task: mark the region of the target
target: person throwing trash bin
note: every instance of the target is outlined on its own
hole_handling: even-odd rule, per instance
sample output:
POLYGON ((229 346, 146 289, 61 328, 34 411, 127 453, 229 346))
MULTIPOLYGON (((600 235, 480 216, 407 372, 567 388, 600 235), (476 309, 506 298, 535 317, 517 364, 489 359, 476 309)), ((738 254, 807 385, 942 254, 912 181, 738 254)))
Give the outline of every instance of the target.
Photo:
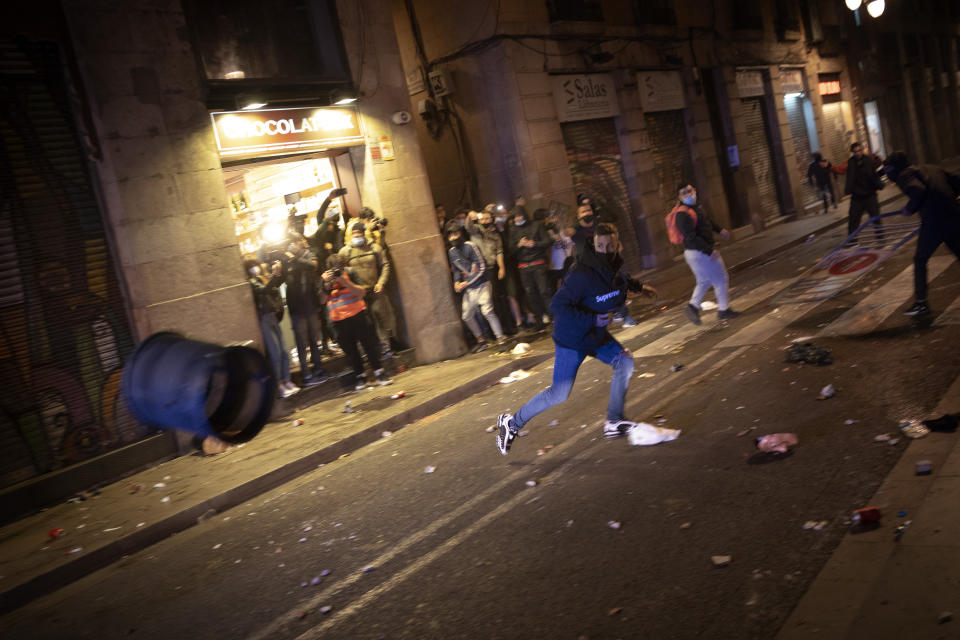
POLYGON ((914 259, 914 302, 904 315, 913 316, 928 315, 930 311, 927 301, 927 263, 942 242, 960 259, 960 206, 956 199, 960 193, 960 176, 950 173, 935 165, 911 165, 905 153, 901 151, 894 151, 885 159, 883 169, 888 178, 895 183, 910 200, 900 213, 907 216, 920 212, 921 222, 914 259))
POLYGON ((684 258, 696 278, 696 284, 689 303, 684 309, 685 315, 695 326, 702 323, 700 316, 702 300, 709 289, 713 286, 718 306, 718 319, 725 320, 736 318, 740 314, 729 307, 728 276, 722 257, 715 248, 715 232, 720 234, 723 239, 729 239, 729 232, 718 225, 710 218, 698 202, 696 189, 689 182, 678 186, 679 200, 665 220, 670 241, 675 244, 682 244, 684 248, 684 258))
POLYGON ((569 395, 578 370, 585 358, 589 355, 611 366, 613 371, 608 409, 603 434, 607 437, 624 436, 634 423, 624 420, 623 413, 626 393, 634 367, 632 354, 612 337, 608 330, 613 310, 622 307, 629 291, 648 297, 657 297, 655 289, 619 272, 623 262, 620 253, 622 249, 616 228, 612 224, 600 223, 591 242, 568 273, 552 300, 550 308, 554 316, 553 340, 555 344, 555 359, 551 387, 533 397, 515 414, 503 414, 498 417, 496 444, 501 454, 507 455, 518 432, 536 415, 564 401, 569 395))

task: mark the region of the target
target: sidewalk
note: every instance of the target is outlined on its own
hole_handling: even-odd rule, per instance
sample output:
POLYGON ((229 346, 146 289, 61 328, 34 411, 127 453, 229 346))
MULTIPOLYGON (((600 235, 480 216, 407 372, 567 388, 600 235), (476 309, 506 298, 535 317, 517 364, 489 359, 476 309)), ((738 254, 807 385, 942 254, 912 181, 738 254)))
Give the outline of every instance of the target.
MULTIPOLYGON (((542 334, 528 356, 492 355, 488 352, 416 368, 397 375, 392 386, 326 399, 300 410, 281 422, 269 424, 255 440, 213 457, 190 455, 168 461, 87 495, 83 501, 61 503, 0 529, 0 615, 189 527, 281 485, 319 465, 333 461, 381 438, 384 431, 394 431, 481 391, 517 368, 529 368, 553 357, 552 341, 542 334), (50 539, 47 532, 63 528, 62 538, 50 539), (352 403, 353 413, 343 413, 347 399, 352 403), (405 397, 393 401, 391 395, 405 390, 405 397)), ((843 201, 836 210, 779 224, 759 233, 720 245, 729 270, 733 273, 770 258, 789 247, 806 241, 810 234, 821 234, 845 223, 847 206, 843 201)), ((685 263, 681 260, 642 276, 659 289, 663 300, 685 299, 694 281, 685 263)), ((880 194, 881 206, 900 196, 896 187, 889 186, 880 194)))

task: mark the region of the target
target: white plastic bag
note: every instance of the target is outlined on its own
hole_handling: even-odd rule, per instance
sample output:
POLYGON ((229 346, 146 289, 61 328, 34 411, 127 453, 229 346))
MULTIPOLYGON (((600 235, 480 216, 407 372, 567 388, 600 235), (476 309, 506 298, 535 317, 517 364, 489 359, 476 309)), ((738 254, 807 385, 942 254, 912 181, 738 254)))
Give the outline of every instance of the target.
POLYGON ((628 438, 631 445, 639 445, 646 446, 674 440, 679 437, 681 430, 658 427, 645 423, 641 422, 633 425, 628 431, 628 438))

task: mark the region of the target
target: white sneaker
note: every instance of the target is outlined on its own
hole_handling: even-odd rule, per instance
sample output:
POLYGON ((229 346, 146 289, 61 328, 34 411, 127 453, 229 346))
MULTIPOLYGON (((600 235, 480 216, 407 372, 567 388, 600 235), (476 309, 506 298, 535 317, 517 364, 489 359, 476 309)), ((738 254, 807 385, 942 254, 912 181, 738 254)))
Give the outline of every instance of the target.
POLYGON ((635 426, 635 423, 627 420, 613 421, 607 420, 604 425, 603 434, 605 438, 610 438, 623 437, 627 435, 631 427, 635 426))
POLYGON ((383 368, 374 371, 374 376, 377 384, 381 386, 386 386, 392 384, 393 382, 386 374, 383 368))
POLYGON ((281 389, 281 398, 287 398, 297 393, 301 390, 300 387, 295 386, 292 382, 283 383, 280 387, 281 389))

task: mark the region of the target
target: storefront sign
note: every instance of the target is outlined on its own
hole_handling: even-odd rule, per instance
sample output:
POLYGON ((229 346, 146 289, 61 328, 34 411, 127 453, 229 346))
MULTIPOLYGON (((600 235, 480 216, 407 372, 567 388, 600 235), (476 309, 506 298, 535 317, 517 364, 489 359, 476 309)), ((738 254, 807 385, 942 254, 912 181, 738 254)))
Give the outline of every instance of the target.
POLYGON ((579 74, 575 75, 552 75, 552 87, 554 99, 560 122, 566 122, 617 116, 620 112, 614 80, 610 74, 579 74))
POLYGON ((784 93, 802 93, 804 90, 804 83, 802 70, 796 69, 785 69, 781 71, 781 80, 782 88, 784 93))
POLYGON ((756 70, 744 70, 736 72, 736 81, 739 97, 744 98, 764 95, 764 79, 762 71, 756 70))
POLYGON ((829 81, 820 81, 818 84, 819 93, 821 96, 834 95, 840 94, 842 90, 841 85, 839 80, 833 80, 829 81))
POLYGON ((642 108, 644 112, 652 112, 683 109, 686 107, 683 82, 680 72, 676 71, 643 71, 637 73, 638 89, 642 108))
POLYGON ((297 108, 293 109, 271 109, 251 111, 215 112, 211 116, 220 156, 252 155, 354 146, 363 143, 357 112, 347 108, 297 108))

